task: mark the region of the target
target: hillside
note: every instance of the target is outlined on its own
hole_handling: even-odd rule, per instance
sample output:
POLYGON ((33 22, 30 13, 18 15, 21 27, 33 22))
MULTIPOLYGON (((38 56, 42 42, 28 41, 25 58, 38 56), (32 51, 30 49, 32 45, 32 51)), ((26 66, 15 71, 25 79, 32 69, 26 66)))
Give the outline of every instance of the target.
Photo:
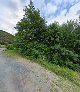
POLYGON ((0 44, 4 45, 5 44, 11 44, 13 41, 14 36, 11 34, 4 31, 0 30, 0 44))

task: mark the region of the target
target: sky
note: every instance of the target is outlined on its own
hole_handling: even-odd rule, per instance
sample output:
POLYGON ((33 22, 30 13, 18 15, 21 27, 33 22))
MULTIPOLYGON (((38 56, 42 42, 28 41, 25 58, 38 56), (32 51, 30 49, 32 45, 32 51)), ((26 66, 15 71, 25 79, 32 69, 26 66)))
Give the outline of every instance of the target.
MULTIPOLYGON (((68 20, 74 19, 78 19, 78 18, 80 14, 80 0, 32 0, 34 4, 34 6, 40 10, 41 14, 42 17, 46 17, 44 18, 48 21, 47 22, 48 25, 54 22, 55 21, 59 22, 61 24, 67 21, 68 20)), ((3 30, 12 34, 15 34, 17 31, 13 28, 16 26, 17 22, 21 20, 22 19, 24 14, 23 10, 25 7, 26 6, 29 4, 30 0, 0 0, 0 30, 3 30)))

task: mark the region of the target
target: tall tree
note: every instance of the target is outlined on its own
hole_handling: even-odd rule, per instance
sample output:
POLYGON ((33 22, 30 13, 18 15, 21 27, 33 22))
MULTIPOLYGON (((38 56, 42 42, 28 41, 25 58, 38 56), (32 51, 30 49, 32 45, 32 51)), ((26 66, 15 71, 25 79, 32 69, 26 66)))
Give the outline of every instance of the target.
POLYGON ((25 14, 23 18, 22 20, 21 18, 21 21, 17 23, 16 28, 18 31, 18 33, 17 34, 22 37, 20 37, 21 39, 19 40, 26 41, 33 41, 42 42, 44 37, 44 33, 46 29, 46 23, 45 19, 40 16, 40 12, 37 8, 36 10, 35 8, 32 1, 30 0, 30 4, 27 6, 26 6, 24 10, 25 14))

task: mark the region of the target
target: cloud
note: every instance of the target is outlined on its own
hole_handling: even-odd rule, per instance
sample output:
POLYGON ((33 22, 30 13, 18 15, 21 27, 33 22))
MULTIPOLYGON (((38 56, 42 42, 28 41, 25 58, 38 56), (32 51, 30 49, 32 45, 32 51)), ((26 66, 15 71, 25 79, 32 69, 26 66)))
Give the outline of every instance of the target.
POLYGON ((76 14, 80 15, 80 10, 78 10, 76 14))
POLYGON ((55 13, 57 9, 57 6, 51 3, 47 3, 49 4, 45 5, 44 9, 46 17, 47 16, 48 16, 55 13))
POLYGON ((48 23, 49 24, 54 22, 55 21, 59 22, 61 24, 65 22, 67 22, 67 20, 76 19, 80 18, 79 17, 80 11, 79 13, 80 9, 80 2, 78 3, 77 3, 71 7, 70 8, 68 12, 67 13, 67 8, 62 10, 61 10, 59 15, 55 17, 52 16, 47 19, 48 23))
POLYGON ((7 0, 9 1, 4 0, 2 1, 0 1, 1 2, 0 5, 1 3, 0 10, 0 29, 8 32, 12 34, 13 34, 17 31, 13 28, 15 27, 17 22, 22 18, 24 13, 23 12, 23 6, 20 0, 7 0))
MULTIPOLYGON (((80 14, 80 0, 32 0, 36 8, 39 8, 42 17, 45 17, 48 22, 48 24, 55 22, 53 21, 58 21, 61 25, 64 21, 65 22, 68 20, 73 19, 77 19, 80 14)), ((27 5, 28 5, 30 1, 31 0, 0 0, 0 29, 1 29, 10 33, 15 34, 16 32, 16 30, 14 28, 16 25, 19 20, 20 22, 20 18, 21 20, 24 14, 23 10, 26 4, 27 5)))
POLYGON ((60 16, 65 16, 67 12, 67 9, 63 9, 60 14, 60 16))

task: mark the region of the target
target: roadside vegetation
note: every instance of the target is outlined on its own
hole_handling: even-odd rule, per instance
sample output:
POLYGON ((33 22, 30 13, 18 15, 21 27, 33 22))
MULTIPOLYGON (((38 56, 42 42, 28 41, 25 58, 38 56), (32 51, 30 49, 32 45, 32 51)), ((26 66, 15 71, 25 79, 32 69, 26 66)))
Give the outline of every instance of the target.
POLYGON ((25 14, 21 20, 17 23, 15 28, 16 28, 18 32, 15 34, 14 43, 6 48, 11 49, 13 49, 14 50, 7 53, 11 53, 15 54, 15 52, 19 53, 24 56, 30 59, 32 59, 32 61, 35 61, 45 67, 45 68, 50 70, 54 72, 58 75, 62 76, 69 79, 75 83, 76 85, 80 86, 80 21, 78 20, 71 20, 66 22, 68 23, 64 23, 61 25, 60 26, 58 22, 55 22, 49 25, 47 25, 45 18, 41 17, 40 12, 37 8, 36 10, 35 8, 32 1, 30 1, 30 3, 27 8, 27 5, 24 10, 25 14))
POLYGON ((0 48, 5 48, 5 45, 0 44, 0 48))
POLYGON ((66 81, 67 80, 71 81, 71 82, 79 87, 80 87, 80 73, 72 70, 68 68, 62 67, 58 66, 60 65, 53 64, 47 61, 39 59, 33 59, 33 57, 29 56, 25 56, 18 52, 14 50, 7 50, 5 51, 5 55, 6 55, 10 57, 13 57, 18 59, 23 58, 28 59, 32 62, 38 63, 39 64, 46 69, 51 70, 49 71, 53 72, 59 76, 63 77, 66 81))

